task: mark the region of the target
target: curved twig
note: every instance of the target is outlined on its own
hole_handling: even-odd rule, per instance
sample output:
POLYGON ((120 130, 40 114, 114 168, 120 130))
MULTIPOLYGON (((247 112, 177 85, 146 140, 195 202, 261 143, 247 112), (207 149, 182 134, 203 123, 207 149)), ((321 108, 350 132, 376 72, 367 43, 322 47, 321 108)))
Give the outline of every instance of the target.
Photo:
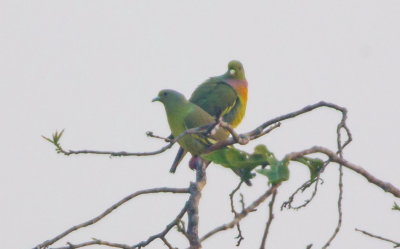
MULTIPOLYGON (((146 194, 161 193, 189 193, 189 188, 152 188, 154 189, 141 190, 129 195, 122 199, 118 202, 114 204, 99 215, 89 220, 78 225, 73 226, 55 237, 49 240, 47 240, 40 244, 33 248, 35 249, 39 249, 48 247, 69 234, 79 229, 92 225, 96 223, 112 212, 119 207, 130 200, 140 195, 146 194)), ((94 243, 93 241, 90 243, 94 243)), ((78 246, 81 247, 83 246, 78 246)))
POLYGON ((374 238, 388 242, 392 243, 393 245, 394 243, 394 248, 396 248, 400 247, 400 242, 397 242, 393 240, 389 239, 376 235, 370 233, 356 228, 355 230, 364 234, 373 238, 374 238))
POLYGON ((335 153, 324 147, 319 146, 315 146, 308 149, 302 151, 289 153, 285 158, 290 160, 310 154, 318 153, 322 153, 328 156, 332 162, 338 163, 351 170, 363 176, 370 182, 375 185, 379 187, 386 192, 392 193, 395 197, 400 198, 400 189, 388 182, 384 182, 371 174, 363 168, 348 161, 343 158, 341 158, 335 153))
POLYGON ((247 207, 241 212, 230 222, 217 227, 204 235, 205 236, 201 237, 200 241, 203 241, 220 232, 229 229, 233 228, 237 224, 251 212, 253 212, 257 206, 258 206, 267 199, 270 195, 274 193, 274 191, 282 184, 280 183, 276 184, 271 187, 262 195, 251 204, 247 207))
POLYGON ((261 244, 260 249, 265 249, 265 246, 266 240, 268 236, 269 230, 272 223, 273 218, 274 220, 273 208, 275 200, 277 194, 277 190, 275 190, 273 194, 272 198, 269 204, 269 216, 266 225, 263 235, 261 244))
MULTIPOLYGON (((226 146, 236 144, 236 143, 245 144, 266 134, 280 126, 280 122, 289 119, 293 118, 318 108, 325 107, 331 108, 340 111, 344 117, 347 117, 347 110, 345 108, 329 102, 321 101, 315 104, 307 106, 299 110, 280 116, 265 122, 253 130, 243 134, 237 134, 233 129, 229 129, 229 124, 223 124, 224 128, 228 130, 233 136, 223 141, 221 141, 208 148, 208 150, 204 153, 208 153, 226 146)), ((59 140, 62 134, 56 139, 51 139, 46 137, 42 137, 56 146, 56 151, 65 155, 82 154, 94 154, 116 156, 149 156, 159 154, 169 149, 179 140, 183 137, 190 134, 198 134, 206 131, 218 122, 213 122, 213 123, 187 130, 172 140, 166 140, 170 143, 158 150, 150 152, 130 152, 122 151, 118 152, 110 151, 84 150, 64 150, 59 143, 59 140)), ((343 126, 349 138, 342 147, 344 148, 351 140, 351 134, 349 129, 345 125, 343 126)), ((150 137, 160 137, 154 135, 150 132, 146 132, 152 136, 150 137)))

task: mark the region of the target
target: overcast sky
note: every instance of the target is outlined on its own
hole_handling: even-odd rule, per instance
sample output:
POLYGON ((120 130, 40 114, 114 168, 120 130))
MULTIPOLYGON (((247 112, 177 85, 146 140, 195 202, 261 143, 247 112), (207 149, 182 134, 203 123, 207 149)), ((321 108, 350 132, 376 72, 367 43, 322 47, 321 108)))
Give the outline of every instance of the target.
MULTIPOLYGON (((355 139, 345 152, 345 157, 382 179, 400 186, 400 169, 397 159, 400 147, 400 69, 400 4, 399 0, 273 1, 205 1, 149 0, 145 1, 63 0, 36 1, 2 0, 0 6, 0 101, 1 105, 0 244, 2 248, 13 249, 30 248, 73 226, 97 215, 118 200, 140 189, 165 186, 186 187, 195 176, 184 161, 174 176, 167 172, 178 147, 154 157, 110 158, 106 156, 64 156, 56 154, 53 147, 39 136, 66 128, 62 143, 66 149, 82 149, 148 151, 159 149, 164 143, 144 136, 147 130, 166 136, 170 133, 162 104, 151 102, 160 89, 173 88, 189 96, 195 87, 209 77, 225 73, 228 60, 237 59, 243 62, 249 84, 249 97, 247 113, 237 131, 246 132, 267 120, 325 99, 349 109, 348 123, 355 139)), ((319 249, 331 235, 337 223, 338 166, 330 165, 323 176, 325 183, 310 206, 297 212, 277 209, 299 185, 308 178, 308 169, 293 163, 290 180, 282 185, 277 198, 276 215, 267 245, 273 249, 304 248, 311 243, 319 249)), ((393 248, 390 244, 374 240, 354 231, 355 227, 400 241, 400 214, 390 210, 395 198, 345 169, 343 207, 344 217, 342 230, 330 248, 393 248)), ((161 230, 174 218, 185 202, 185 196, 162 194, 137 198, 94 226, 83 229, 61 241, 60 246, 68 241, 76 243, 96 238, 130 244, 136 243, 161 230)), ((336 150, 335 127, 341 116, 330 109, 322 109, 284 123, 278 130, 242 148, 250 152, 256 144, 264 143, 280 158, 289 152, 320 145, 336 150)), ((239 180, 228 170, 212 164, 208 169, 208 182, 204 190, 200 208, 200 235, 233 218, 229 210, 228 194, 239 180)), ((258 248, 267 217, 267 202, 244 220, 242 226, 244 238, 241 248, 258 248)), ((236 231, 231 229, 204 242, 204 248, 235 248, 236 231)), ((248 204, 267 189, 265 177, 257 176, 253 187, 244 187, 245 200, 248 204)), ((185 239, 173 231, 167 238, 178 248, 186 248, 185 239)), ((162 242, 158 241, 147 248, 163 248, 162 242)), ((298 202, 309 197, 305 193, 298 202)))

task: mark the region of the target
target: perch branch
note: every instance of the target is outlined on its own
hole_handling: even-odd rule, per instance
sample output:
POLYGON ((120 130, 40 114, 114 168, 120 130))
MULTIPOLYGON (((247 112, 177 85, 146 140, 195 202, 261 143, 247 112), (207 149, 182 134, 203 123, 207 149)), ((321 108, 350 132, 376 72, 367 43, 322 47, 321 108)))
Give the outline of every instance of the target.
MULTIPOLYGON (((322 101, 315 104, 307 106, 299 110, 277 117, 266 122, 249 132, 239 135, 231 129, 233 137, 227 139, 219 142, 210 147, 205 153, 208 153, 226 146, 238 143, 245 144, 249 141, 260 137, 267 134, 280 126, 280 122, 289 119, 293 118, 318 108, 325 107, 331 108, 340 111, 345 118, 347 114, 346 109, 335 104, 322 101)), ((43 136, 42 137, 56 146, 56 151, 65 155, 82 154, 94 154, 116 156, 149 156, 159 154, 169 149, 179 140, 183 137, 189 134, 196 134, 205 132, 211 127, 215 126, 216 122, 211 123, 200 127, 189 129, 184 132, 175 138, 171 140, 167 138, 156 136, 151 132, 147 132, 148 136, 153 137, 157 137, 167 141, 168 139, 169 143, 160 149, 152 152, 130 152, 122 151, 118 152, 110 151, 84 150, 64 150, 59 143, 59 140, 62 134, 55 133, 51 139, 43 136), (54 140, 54 135, 58 135, 60 136, 54 140)), ((350 140, 346 142, 343 147, 345 147, 351 140, 351 134, 347 126, 344 126, 350 140)), ((229 131, 229 126, 227 125, 229 131)))
MULTIPOLYGON (((280 122, 289 119, 296 117, 300 115, 311 111, 318 108, 325 107, 333 109, 338 111, 342 113, 342 120, 341 125, 347 118, 347 112, 346 108, 339 106, 335 104, 326 102, 325 101, 321 101, 313 105, 309 105, 297 111, 292 112, 284 115, 279 116, 264 123, 253 130, 243 134, 237 136, 244 138, 248 138, 241 141, 247 141, 253 140, 259 137, 268 133, 267 131, 269 127, 274 129, 280 126, 280 122)), ((236 144, 237 142, 235 138, 231 137, 219 142, 210 147, 207 152, 210 152, 224 147, 230 145, 236 144)), ((343 148, 349 144, 352 139, 352 135, 351 135, 350 131, 345 124, 342 125, 348 135, 348 139, 343 146, 343 148)))
POLYGON ((67 156, 75 154, 93 154, 115 156, 149 156, 159 154, 169 149, 176 143, 185 136, 191 134, 198 134, 206 131, 211 126, 216 123, 212 123, 206 125, 186 130, 178 136, 172 139, 160 137, 155 135, 151 132, 146 132, 147 136, 157 138, 163 139, 164 141, 168 141, 168 144, 164 146, 160 149, 155 151, 149 152, 130 152, 122 151, 118 152, 112 151, 83 150, 67 150, 63 149, 59 141, 64 131, 63 129, 60 133, 55 132, 52 139, 42 136, 46 140, 53 144, 56 148, 57 153, 63 154, 67 156))

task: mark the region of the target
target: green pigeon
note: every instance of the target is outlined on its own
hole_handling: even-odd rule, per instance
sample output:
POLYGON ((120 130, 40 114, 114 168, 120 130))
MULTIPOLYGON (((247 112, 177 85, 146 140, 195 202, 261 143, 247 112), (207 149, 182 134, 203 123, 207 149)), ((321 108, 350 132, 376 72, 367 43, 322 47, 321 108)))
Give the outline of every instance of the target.
MULTIPOLYGON (((172 136, 177 137, 185 131, 189 129, 207 125, 215 122, 215 118, 198 106, 189 101, 180 93, 173 90, 167 89, 160 91, 157 97, 152 100, 162 102, 166 111, 168 121, 172 134, 172 136)), ((203 161, 199 156, 204 153, 207 148, 218 141, 224 140, 229 136, 229 132, 225 129, 220 127, 209 135, 195 134, 190 134, 186 135, 179 140, 178 141, 179 145, 183 148, 183 150, 191 153, 193 157, 190 161, 189 165, 193 170, 197 164, 203 161)), ((239 170, 233 170, 237 175, 241 176, 243 173, 239 170)), ((251 182, 247 179, 245 183, 250 186, 251 182)), ((205 162, 207 165, 211 162, 205 162)))
MULTIPOLYGON (((177 137, 185 131, 189 129, 198 127, 213 123, 215 120, 211 115, 198 106, 190 102, 180 93, 173 90, 168 89, 160 91, 157 97, 152 100, 162 102, 165 108, 169 125, 173 136, 177 137)), ((219 128, 212 134, 208 136, 197 134, 189 134, 178 140, 179 145, 186 151, 190 152, 195 157, 200 155, 210 146, 217 141, 226 139, 229 135, 229 132, 222 128, 219 128)))
MULTIPOLYGON (((228 69, 226 73, 220 76, 212 77, 207 80, 198 86, 192 94, 189 101, 197 105, 216 119, 222 117, 223 120, 228 123, 234 128, 239 125, 243 118, 246 110, 248 85, 242 63, 236 60, 231 60, 228 65, 228 69)), ((185 155, 186 152, 183 146, 179 150, 169 172, 174 173, 178 165, 185 155)))

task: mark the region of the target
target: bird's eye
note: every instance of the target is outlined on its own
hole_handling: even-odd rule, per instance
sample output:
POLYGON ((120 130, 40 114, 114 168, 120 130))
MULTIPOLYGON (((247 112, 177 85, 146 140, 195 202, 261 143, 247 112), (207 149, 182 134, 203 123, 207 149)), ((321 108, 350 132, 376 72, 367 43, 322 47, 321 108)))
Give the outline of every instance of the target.
POLYGON ((163 96, 167 96, 167 94, 169 93, 165 92, 164 91, 163 96))
POLYGON ((236 71, 234 69, 230 69, 230 71, 229 71, 231 75, 234 75, 236 71))

